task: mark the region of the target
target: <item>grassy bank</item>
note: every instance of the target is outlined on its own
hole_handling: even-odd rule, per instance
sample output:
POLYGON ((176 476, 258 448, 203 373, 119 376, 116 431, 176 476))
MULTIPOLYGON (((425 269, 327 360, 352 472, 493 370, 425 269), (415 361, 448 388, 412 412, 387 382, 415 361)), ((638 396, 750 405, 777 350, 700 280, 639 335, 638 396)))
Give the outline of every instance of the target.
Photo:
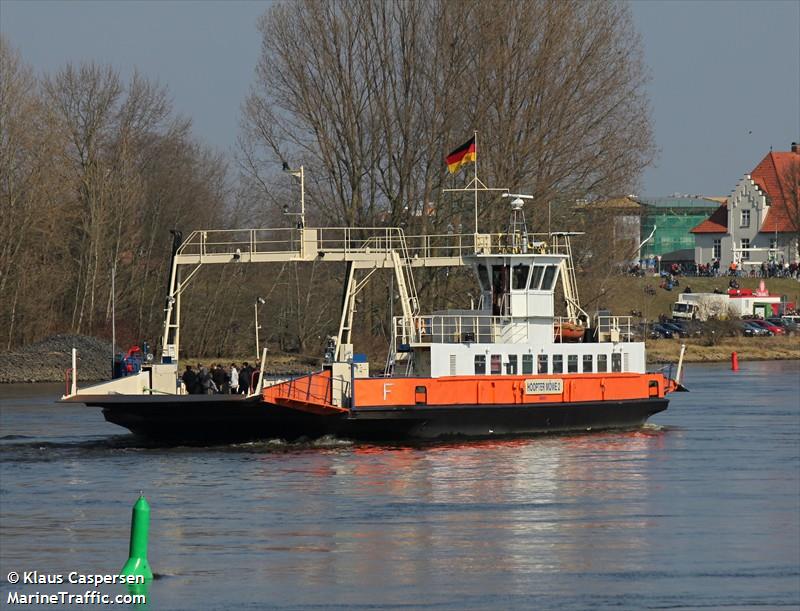
MULTIPOLYGON (((614 276, 606 282, 603 294, 595 299, 593 304, 587 304, 587 310, 592 311, 599 306, 604 306, 617 315, 627 315, 633 310, 640 311, 643 317, 649 320, 657 319, 660 314, 669 315, 672 304, 678 300, 678 296, 688 284, 694 293, 713 292, 715 288, 725 292, 728 287, 729 277, 709 278, 680 278, 680 286, 670 291, 659 288, 660 279, 656 277, 635 278, 614 276), (654 289, 654 294, 648 294, 647 288, 654 289)), ((800 303, 800 282, 792 279, 765 279, 766 287, 772 294, 786 295, 790 302, 800 303)), ((738 283, 742 289, 757 289, 761 278, 739 278, 738 283)), ((589 300, 593 296, 581 294, 583 301, 589 300)))
POLYGON ((771 360, 800 359, 800 337, 769 337, 753 338, 739 337, 723 338, 711 347, 705 339, 661 340, 650 340, 646 341, 648 362, 678 362, 681 343, 685 343, 687 347, 684 359, 687 362, 722 362, 730 360, 732 352, 737 352, 740 360, 771 360))

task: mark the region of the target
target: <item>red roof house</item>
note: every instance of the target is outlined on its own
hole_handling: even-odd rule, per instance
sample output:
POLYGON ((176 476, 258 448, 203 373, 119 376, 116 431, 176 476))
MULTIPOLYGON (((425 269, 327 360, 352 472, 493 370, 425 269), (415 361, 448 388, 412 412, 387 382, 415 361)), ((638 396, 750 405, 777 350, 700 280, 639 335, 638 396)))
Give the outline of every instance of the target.
MULTIPOLYGON (((800 227, 793 226, 790 209, 797 205, 798 197, 796 193, 793 199, 789 190, 793 187, 787 183, 786 177, 792 163, 800 163, 800 151, 797 144, 793 144, 791 152, 770 152, 751 173, 751 177, 770 200, 769 211, 759 231, 769 233, 798 231, 800 227)), ((793 186, 798 189, 798 184, 793 186)), ((797 216, 796 210, 793 216, 797 216)))
POLYGON ((709 218, 703 221, 697 226, 690 230, 691 233, 727 233, 727 221, 728 217, 727 202, 725 202, 714 211, 709 218))
POLYGON ((753 266, 758 266, 766 262, 786 263, 800 259, 800 246, 797 241, 800 230, 800 180, 800 147, 792 142, 791 150, 778 152, 770 151, 749 174, 740 179, 728 199, 707 218, 689 231, 695 236, 695 261, 703 264, 715 259, 725 264, 736 263, 753 266))

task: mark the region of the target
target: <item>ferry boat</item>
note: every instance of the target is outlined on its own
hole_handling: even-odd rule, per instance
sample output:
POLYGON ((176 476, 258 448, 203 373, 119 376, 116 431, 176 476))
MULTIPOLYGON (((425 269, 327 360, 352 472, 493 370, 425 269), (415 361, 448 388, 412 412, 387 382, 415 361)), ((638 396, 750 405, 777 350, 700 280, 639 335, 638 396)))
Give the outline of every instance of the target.
POLYGON ((346 439, 382 441, 523 435, 640 427, 652 415, 667 409, 669 392, 684 390, 677 378, 646 370, 645 344, 634 337, 630 316, 588 315, 580 306, 571 250, 571 233, 530 234, 524 222, 523 196, 504 192, 512 204, 508 232, 493 234, 477 232, 471 234, 407 236, 401 228, 307 228, 302 221, 295 229, 202 230, 174 243, 160 363, 145 364, 138 374, 78 389, 73 376, 70 392, 61 399, 102 408, 106 420, 155 440, 197 443, 281 438, 288 440, 334 435, 346 439), (266 349, 262 354, 259 383, 249 395, 188 395, 181 384, 178 367, 181 295, 202 265, 243 265, 286 261, 345 263, 347 271, 338 334, 329 341, 320 371, 269 383, 264 377, 266 349), (394 319, 388 360, 378 368, 353 349, 352 333, 356 320, 356 295, 376 271, 391 270, 402 311, 394 319), (481 297, 471 309, 453 309, 421 314, 415 287, 414 269, 440 266, 467 266, 472 269, 481 297), (560 284, 566 317, 556 316, 556 290, 560 284))

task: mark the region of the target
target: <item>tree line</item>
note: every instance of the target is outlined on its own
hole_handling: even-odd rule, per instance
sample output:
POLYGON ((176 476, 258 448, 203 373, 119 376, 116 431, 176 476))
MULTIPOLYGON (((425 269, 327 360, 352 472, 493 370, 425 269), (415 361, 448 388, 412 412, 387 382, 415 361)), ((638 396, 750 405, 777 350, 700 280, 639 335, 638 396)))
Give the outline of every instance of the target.
MULTIPOLYGON (((449 176, 442 158, 478 130, 478 173, 485 184, 534 194, 526 209, 531 231, 570 221, 576 199, 601 198, 632 192, 654 153, 641 46, 627 6, 620 3, 546 0, 487 3, 476 0, 389 1, 347 0, 340 2, 278 2, 259 19, 262 47, 251 92, 243 102, 238 150, 232 159, 215 152, 192 135, 191 122, 173 109, 167 90, 137 72, 125 82, 113 67, 94 64, 70 65, 37 79, 8 41, 2 41, 0 98, 3 214, 0 219, 0 317, 6 349, 61 331, 109 336, 113 273, 118 326, 126 340, 160 337, 172 229, 287 226, 283 205, 297 206, 298 188, 280 171, 284 163, 305 168, 307 224, 329 226, 401 226, 409 233, 472 232, 472 199, 442 192, 444 188, 464 185, 464 174, 449 176)), ((313 353, 337 325, 341 270, 317 263, 261 269, 238 266, 205 269, 184 301, 184 346, 191 354, 246 354, 251 344, 255 298, 263 297, 264 338, 282 349, 313 353)), ((378 349, 389 336, 389 274, 374 281, 360 298, 356 338, 378 349)), ((463 269, 423 272, 418 283, 425 308, 464 307, 473 283, 463 269)), ((499 199, 486 197, 479 212, 482 232, 505 229, 509 212, 499 199)), ((624 256, 594 240, 586 270, 624 256)))

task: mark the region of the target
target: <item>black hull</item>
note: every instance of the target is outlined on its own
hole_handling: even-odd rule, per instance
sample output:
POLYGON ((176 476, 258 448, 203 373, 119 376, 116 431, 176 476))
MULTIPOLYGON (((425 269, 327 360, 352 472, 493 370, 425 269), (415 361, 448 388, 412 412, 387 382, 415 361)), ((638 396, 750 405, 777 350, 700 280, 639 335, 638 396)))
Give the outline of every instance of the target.
POLYGON ((327 435, 356 440, 383 441, 427 440, 460 437, 478 438, 613 429, 628 429, 642 426, 650 416, 666 409, 669 400, 659 398, 546 405, 501 405, 361 407, 349 413, 330 415, 317 415, 263 402, 259 399, 231 396, 133 397, 118 395, 80 398, 85 405, 102 407, 106 420, 126 428, 136 434, 161 442, 189 443, 235 442, 249 440, 315 438, 327 435))

